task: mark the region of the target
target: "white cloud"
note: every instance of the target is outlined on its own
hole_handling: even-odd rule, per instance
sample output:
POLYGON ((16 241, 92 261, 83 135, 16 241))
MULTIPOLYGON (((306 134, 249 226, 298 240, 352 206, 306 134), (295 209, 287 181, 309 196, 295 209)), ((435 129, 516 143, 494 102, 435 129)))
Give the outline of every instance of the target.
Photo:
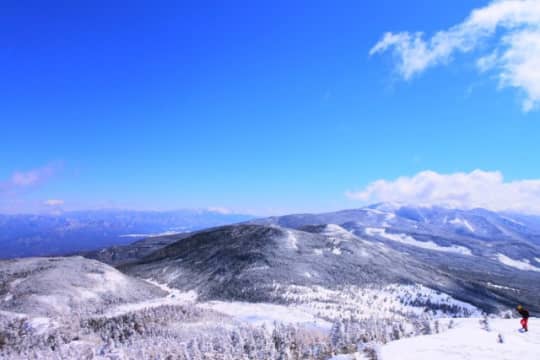
POLYGON ((497 64, 498 59, 498 55, 495 51, 493 53, 483 56, 477 59, 476 64, 479 71, 483 73, 488 71, 494 69, 497 64))
POLYGON ((44 202, 43 204, 47 206, 54 207, 61 206, 65 204, 64 200, 58 199, 49 199, 45 201, 44 202))
POLYGON ((493 71, 499 80, 499 86, 519 88, 524 94, 523 107, 524 111, 529 111, 540 105, 540 0, 497 0, 484 7, 472 11, 463 22, 448 29, 440 31, 427 39, 422 32, 412 33, 408 32, 388 33, 370 50, 370 55, 392 50, 397 62, 396 67, 399 74, 407 80, 429 68, 435 66, 450 63, 456 53, 468 53, 474 50, 487 51, 487 55, 480 55, 477 64, 480 72, 493 71))
POLYGON ((376 180, 360 191, 347 192, 348 197, 367 203, 384 202, 400 202, 419 205, 439 205, 449 207, 467 209, 480 207, 497 211, 507 210, 528 213, 540 214, 540 179, 505 181, 502 174, 496 170, 492 172, 479 170, 475 170, 469 173, 440 174, 433 171, 423 171, 411 177, 400 177, 394 180, 376 180))

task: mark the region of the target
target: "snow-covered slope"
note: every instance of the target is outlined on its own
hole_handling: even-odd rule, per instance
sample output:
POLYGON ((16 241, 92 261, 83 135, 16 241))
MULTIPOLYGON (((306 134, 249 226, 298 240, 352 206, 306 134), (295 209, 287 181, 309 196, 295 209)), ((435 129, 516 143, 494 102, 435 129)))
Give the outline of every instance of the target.
POLYGON ((0 310, 43 316, 52 315, 66 315, 72 313, 90 313, 109 305, 144 300, 165 295, 162 290, 155 286, 137 279, 132 278, 105 264, 77 256, 62 258, 29 258, 0 261, 0 310))
POLYGON ((261 303, 213 301, 199 303, 199 306, 232 316, 237 320, 258 325, 264 324, 271 328, 273 323, 300 324, 304 326, 330 330, 332 323, 341 319, 367 320, 372 319, 385 320, 400 322, 404 325, 413 319, 435 319, 449 316, 479 316, 482 311, 471 305, 454 299, 450 296, 419 285, 412 286, 395 284, 378 288, 373 287, 369 288, 350 287, 339 290, 333 290, 320 287, 280 286, 276 284, 274 290, 275 299, 280 300, 276 303, 261 303))
MULTIPOLYGON (((273 284, 305 286, 319 286, 333 289, 350 286, 364 287, 370 285, 400 283, 419 283, 444 291, 443 286, 451 290, 461 289, 458 280, 448 276, 448 271, 442 272, 427 262, 419 262, 415 258, 377 242, 364 240, 335 225, 308 228, 304 231, 288 229, 275 226, 247 225, 235 225, 204 231, 166 247, 134 263, 119 268, 135 276, 153 279, 184 291, 195 290, 202 300, 224 300, 265 302, 272 300, 273 284)), ((484 296, 475 300, 485 302, 490 300, 484 296)))
POLYGON ((381 360, 460 360, 464 359, 485 360, 507 360, 540 359, 540 318, 530 318, 530 330, 527 334, 519 332, 519 321, 515 319, 488 319, 489 331, 485 330, 476 317, 468 319, 456 319, 454 328, 439 334, 409 338, 391 342, 381 347, 380 352, 381 360))

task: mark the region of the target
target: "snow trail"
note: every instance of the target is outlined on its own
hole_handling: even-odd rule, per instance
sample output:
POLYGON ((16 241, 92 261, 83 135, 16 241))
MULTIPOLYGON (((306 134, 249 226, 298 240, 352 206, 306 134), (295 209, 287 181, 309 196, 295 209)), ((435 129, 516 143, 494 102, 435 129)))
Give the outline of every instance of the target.
POLYGON ((395 233, 387 233, 385 228, 371 228, 369 227, 365 229, 365 233, 370 236, 379 236, 386 239, 401 243, 406 245, 411 246, 417 247, 429 250, 436 251, 460 254, 461 255, 472 256, 471 250, 465 247, 456 245, 444 246, 439 245, 432 241, 421 241, 417 240, 410 235, 395 233))
POLYGON ((528 260, 516 260, 506 256, 502 254, 498 254, 497 257, 499 261, 500 262, 505 265, 511 267, 515 268, 519 270, 528 271, 535 271, 540 272, 540 268, 537 267, 530 264, 528 260))

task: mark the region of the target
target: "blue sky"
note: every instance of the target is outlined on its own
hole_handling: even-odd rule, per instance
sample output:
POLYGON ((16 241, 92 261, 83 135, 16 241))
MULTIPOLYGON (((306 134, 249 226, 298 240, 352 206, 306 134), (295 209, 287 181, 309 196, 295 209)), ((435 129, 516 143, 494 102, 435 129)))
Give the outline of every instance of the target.
POLYGON ((490 1, 383 1, 280 1, 270 2, 152 1, 107 2, 3 1, 0 7, 0 69, 0 118, 3 137, 0 143, 0 212, 35 212, 58 206, 67 209, 110 207, 156 209, 223 207, 237 211, 261 214, 333 210, 379 200, 399 200, 401 195, 365 194, 371 183, 384 179, 392 184, 401 176, 413 180, 425 169, 437 174, 470 174, 476 169, 503 175, 499 182, 522 184, 522 180, 540 179, 540 113, 537 108, 536 87, 513 77, 511 85, 500 82, 506 63, 479 69, 479 61, 506 50, 503 35, 516 35, 504 27, 491 38, 479 40, 472 49, 457 46, 443 55, 428 42, 433 34, 461 25, 473 10, 493 7, 490 1), (400 50, 412 43, 404 36, 381 44, 379 51, 370 53, 387 32, 412 34, 422 30, 429 49, 415 48, 406 53, 400 50), (411 58, 431 58, 407 72, 411 58))

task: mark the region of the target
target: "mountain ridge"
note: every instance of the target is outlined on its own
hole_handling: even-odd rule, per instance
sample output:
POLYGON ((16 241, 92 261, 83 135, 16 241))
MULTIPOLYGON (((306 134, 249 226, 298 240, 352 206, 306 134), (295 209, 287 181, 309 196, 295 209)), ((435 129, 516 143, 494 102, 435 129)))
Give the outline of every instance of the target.
POLYGON ((222 227, 199 232, 195 235, 168 245, 141 259, 119 267, 119 269, 135 276, 152 278, 185 291, 195 290, 207 299, 255 301, 268 301, 273 284, 311 286, 334 288, 342 286, 365 286, 370 284, 417 283, 448 293, 457 299, 469 302, 488 311, 505 308, 521 301, 539 312, 540 302, 535 294, 540 290, 533 282, 540 277, 536 272, 518 270, 494 259, 453 252, 451 257, 439 249, 423 248, 382 238, 378 235, 359 235, 346 229, 336 233, 321 231, 324 226, 309 226, 301 230, 283 228, 275 225, 242 224, 222 227))

